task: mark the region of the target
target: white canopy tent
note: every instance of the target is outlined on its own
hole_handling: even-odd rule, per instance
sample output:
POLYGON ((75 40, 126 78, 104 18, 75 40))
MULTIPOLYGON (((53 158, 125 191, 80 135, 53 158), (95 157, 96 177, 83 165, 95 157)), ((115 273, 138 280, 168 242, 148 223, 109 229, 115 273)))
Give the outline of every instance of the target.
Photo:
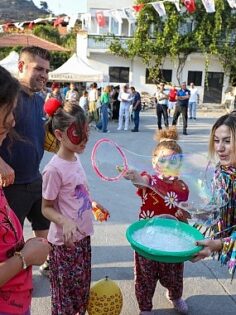
POLYGON ((0 65, 10 72, 13 75, 17 77, 18 75, 18 66, 19 54, 17 52, 13 51, 9 53, 9 55, 0 61, 0 65))
POLYGON ((91 67, 83 60, 75 54, 70 58, 64 64, 57 69, 51 72, 49 72, 49 80, 52 81, 59 81, 63 82, 67 81, 74 82, 100 82, 104 81, 104 76, 102 72, 96 70, 91 67))

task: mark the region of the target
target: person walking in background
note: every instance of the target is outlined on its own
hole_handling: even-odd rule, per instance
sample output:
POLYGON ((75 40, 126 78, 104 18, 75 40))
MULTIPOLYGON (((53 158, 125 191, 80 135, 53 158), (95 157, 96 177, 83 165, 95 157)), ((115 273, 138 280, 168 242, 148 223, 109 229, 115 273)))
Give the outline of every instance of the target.
POLYGON ((52 82, 51 90, 47 95, 45 99, 45 103, 48 99, 52 98, 55 98, 56 99, 62 103, 63 102, 63 98, 60 91, 60 84, 56 82, 54 82, 53 84, 52 82))
POLYGON ((118 120, 119 116, 119 112, 120 104, 119 98, 118 100, 120 90, 120 86, 118 85, 119 86, 115 86, 112 93, 111 97, 112 107, 112 119, 117 120, 118 120))
POLYGON ((133 115, 134 128, 130 130, 133 132, 138 132, 139 130, 139 125, 140 117, 139 117, 141 109, 141 98, 140 93, 136 91, 134 87, 131 87, 131 91, 133 98, 133 104, 132 102, 133 107, 132 109, 134 116, 133 115))
POLYGON ((90 88, 88 97, 89 103, 89 110, 90 122, 94 120, 97 123, 99 119, 98 111, 97 108, 98 92, 97 87, 97 83, 94 82, 91 86, 91 90, 90 88))
POLYGON ((196 121, 196 114, 197 106, 199 103, 199 93, 197 88, 195 87, 193 82, 191 83, 190 84, 190 89, 189 87, 190 92, 190 96, 188 105, 189 109, 189 119, 195 119, 196 121))
MULTIPOLYGON (((48 236, 48 240, 52 245, 52 250, 50 253, 50 274, 52 315, 65 314, 76 314, 85 315, 89 296, 91 277, 91 246, 90 237, 93 233, 92 212, 92 204, 85 172, 80 161, 79 155, 83 153, 86 147, 89 135, 89 126, 84 112, 79 106, 66 102, 63 108, 55 109, 50 122, 50 127, 60 144, 58 152, 45 167, 43 171, 43 195, 42 212, 51 222, 48 236)), ((104 212, 104 208, 96 203, 104 212)))
POLYGON ((76 92, 75 85, 74 83, 70 83, 70 88, 67 92, 65 97, 65 101, 69 101, 70 102, 78 105, 79 103, 79 94, 77 90, 76 92))
POLYGON ((155 95, 156 99, 156 109, 157 121, 158 129, 161 130, 162 128, 162 115, 164 119, 165 128, 166 127, 167 129, 169 125, 168 118, 168 111, 167 113, 168 107, 168 95, 166 91, 165 90, 165 85, 164 83, 160 83, 160 86, 158 90, 155 95))
POLYGON ((64 101, 65 99, 66 94, 69 90, 69 84, 68 83, 64 83, 62 89, 61 90, 61 94, 63 98, 64 101))
MULTIPOLYGON (((156 138, 159 142, 154 149, 152 159, 152 165, 157 174, 151 175, 144 171, 140 174, 135 170, 128 170, 124 176, 126 179, 131 180, 134 185, 138 188, 137 195, 140 196, 142 201, 139 213, 139 220, 146 219, 148 225, 148 219, 161 215, 171 215, 182 221, 186 222, 188 217, 186 212, 177 207, 176 200, 181 201, 188 201, 189 190, 186 184, 178 178, 182 163, 182 150, 177 142, 178 136, 176 128, 172 128, 160 130, 156 133, 156 138), (170 192, 176 197, 170 197, 170 192), (160 196, 157 192, 155 191, 160 191, 160 196)), ((167 289, 166 296, 169 301, 178 312, 182 314, 187 314, 188 308, 186 302, 182 299, 183 287, 183 277, 184 263, 163 263, 147 259, 135 252, 135 292, 140 311, 140 315, 144 315, 151 314, 153 305, 152 302, 158 280, 167 289)))
POLYGON ((79 102, 79 106, 85 111, 87 117, 88 115, 89 104, 88 99, 88 92, 85 90, 80 98, 79 102))
POLYGON ((172 85, 169 91, 168 100, 168 116, 171 117, 171 111, 172 109, 176 110, 175 109, 177 98, 177 94, 178 90, 177 90, 175 85, 172 85))
MULTIPOLYGON (((11 168, 15 170, 15 179, 14 184, 4 188, 4 192, 11 208, 14 210, 22 226, 26 218, 30 221, 35 236, 40 237, 47 238, 48 230, 50 222, 43 216, 41 211, 42 191, 42 180, 39 167, 44 152, 45 130, 44 124, 43 99, 35 93, 41 90, 47 81, 50 67, 50 55, 48 51, 39 47, 33 46, 27 46, 21 50, 18 67, 19 71, 19 80, 21 85, 21 89, 17 106, 14 112, 15 118, 15 129, 20 138, 15 140, 14 144, 9 152, 10 139, 6 139, 0 149, 0 155, 3 159, 11 168)), ((48 264, 41 266, 40 271, 45 274, 48 272, 48 264)), ((6 182, 6 186, 10 184, 10 182, 6 182)))
POLYGON ((182 114, 183 122, 183 135, 187 135, 187 129, 188 111, 188 104, 190 96, 190 90, 188 90, 186 86, 186 82, 184 82, 181 84, 181 88, 177 93, 177 101, 174 114, 173 117, 172 125, 174 126, 177 124, 180 114, 182 114))
POLYGON ((118 98, 120 102, 119 117, 118 126, 117 130, 119 131, 122 130, 123 126, 123 120, 125 115, 125 124, 124 129, 126 132, 129 128, 130 111, 130 107, 132 103, 133 99, 133 98, 130 92, 129 91, 129 86, 127 85, 125 85, 120 93, 118 98))
POLYGON ((101 102, 100 113, 101 117, 100 120, 96 126, 97 129, 103 131, 101 132, 106 133, 111 132, 107 129, 108 123, 108 109, 110 102, 110 88, 109 86, 105 86, 101 94, 100 101, 101 102))
MULTIPOLYGON (((0 314, 8 315, 13 314, 30 315, 30 307, 32 295, 32 265, 39 265, 44 262, 50 250, 50 246, 45 239, 39 238, 32 238, 25 242, 23 235, 22 227, 17 217, 10 207, 5 197, 2 187, 9 184, 8 179, 2 175, 0 189, 0 314)), ((15 125, 15 116, 14 112, 16 108, 17 100, 20 90, 20 84, 7 70, 0 66, 0 147, 8 134, 15 125)))

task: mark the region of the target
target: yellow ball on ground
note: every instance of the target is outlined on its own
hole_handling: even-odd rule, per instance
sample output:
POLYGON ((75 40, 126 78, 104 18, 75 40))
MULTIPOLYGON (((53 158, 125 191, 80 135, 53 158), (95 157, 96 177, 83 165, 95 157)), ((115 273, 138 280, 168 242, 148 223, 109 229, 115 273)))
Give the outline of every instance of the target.
POLYGON ((97 282, 91 287, 89 301, 87 309, 89 315, 120 315, 123 303, 123 299, 121 291, 118 285, 107 277, 97 282))

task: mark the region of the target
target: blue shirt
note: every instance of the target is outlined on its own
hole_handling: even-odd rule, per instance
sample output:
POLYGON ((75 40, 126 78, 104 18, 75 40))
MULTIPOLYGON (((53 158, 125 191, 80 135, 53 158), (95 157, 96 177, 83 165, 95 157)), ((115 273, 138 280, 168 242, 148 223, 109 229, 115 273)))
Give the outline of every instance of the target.
POLYGON ((44 101, 40 96, 35 93, 31 96, 21 90, 15 113, 15 118, 16 122, 15 129, 21 139, 17 140, 14 139, 12 144, 9 148, 9 138, 5 139, 0 149, 0 155, 6 163, 7 163, 15 170, 15 184, 28 184, 40 178, 39 166, 44 152, 44 140, 45 136, 44 125, 45 122, 43 108, 44 101))
MULTIPOLYGON (((185 96, 189 95, 190 97, 190 90, 186 89, 185 90, 181 89, 179 91, 178 89, 177 96, 185 96)), ((188 106, 189 99, 186 99, 182 100, 178 100, 178 104, 182 106, 188 106)))

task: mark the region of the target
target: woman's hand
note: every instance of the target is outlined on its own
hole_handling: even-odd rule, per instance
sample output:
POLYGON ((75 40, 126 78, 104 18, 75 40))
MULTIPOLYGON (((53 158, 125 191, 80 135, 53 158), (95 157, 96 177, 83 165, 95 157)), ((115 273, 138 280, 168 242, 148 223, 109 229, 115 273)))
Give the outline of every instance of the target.
POLYGON ((204 246, 204 247, 201 251, 197 253, 191 261, 194 262, 196 262, 200 260, 210 256, 213 252, 217 252, 221 250, 222 248, 222 241, 219 239, 215 240, 211 240, 209 239, 207 240, 197 241, 196 244, 198 246, 204 246))
POLYGON ((15 173, 13 169, 0 157, 0 187, 6 187, 14 183, 15 177, 15 173))
POLYGON ((27 266, 34 265, 40 265, 44 263, 51 249, 51 247, 45 238, 32 238, 26 241, 25 245, 21 251, 25 259, 27 266))

